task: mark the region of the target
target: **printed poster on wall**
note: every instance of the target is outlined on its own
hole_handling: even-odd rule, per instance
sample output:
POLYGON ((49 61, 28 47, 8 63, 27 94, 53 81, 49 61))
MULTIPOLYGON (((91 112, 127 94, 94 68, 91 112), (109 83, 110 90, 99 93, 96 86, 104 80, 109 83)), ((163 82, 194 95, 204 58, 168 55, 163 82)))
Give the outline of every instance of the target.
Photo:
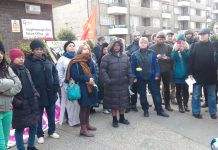
POLYGON ((22 23, 22 29, 23 35, 23 39, 31 39, 35 38, 46 39, 53 39, 53 35, 52 24, 51 20, 42 20, 26 19, 21 19, 22 23))
POLYGON ((11 20, 12 30, 12 32, 20 32, 20 21, 18 20, 11 20))

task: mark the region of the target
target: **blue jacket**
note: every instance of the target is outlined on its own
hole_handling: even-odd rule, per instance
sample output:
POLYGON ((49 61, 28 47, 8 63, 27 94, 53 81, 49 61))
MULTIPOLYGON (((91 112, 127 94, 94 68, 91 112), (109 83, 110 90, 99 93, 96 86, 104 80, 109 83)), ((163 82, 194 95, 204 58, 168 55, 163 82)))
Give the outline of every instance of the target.
POLYGON ((132 73, 134 78, 146 80, 152 80, 156 77, 158 77, 160 76, 158 63, 156 54, 150 49, 148 49, 144 52, 142 52, 139 48, 137 51, 132 54, 131 61, 132 59, 131 65, 132 73), (137 71, 137 68, 141 68, 142 69, 141 71, 137 71))
MULTIPOLYGON (((85 75, 81 66, 80 63, 76 63, 72 64, 70 72, 72 80, 73 79, 77 84, 78 82, 80 87, 81 93, 81 99, 78 100, 79 103, 81 107, 90 107, 95 105, 99 102, 98 100, 98 96, 96 88, 93 88, 93 92, 91 93, 88 92, 88 90, 86 82, 88 82, 90 79, 91 78, 86 75, 85 75)), ((90 69, 92 74, 92 79, 93 77, 96 82, 96 74, 93 62, 92 61, 88 61, 87 63, 90 69)))
POLYGON ((172 51, 171 57, 174 61, 173 72, 173 76, 175 83, 185 83, 185 79, 187 78, 188 74, 188 60, 190 53, 190 51, 188 50, 184 50, 180 55, 178 51, 172 51))

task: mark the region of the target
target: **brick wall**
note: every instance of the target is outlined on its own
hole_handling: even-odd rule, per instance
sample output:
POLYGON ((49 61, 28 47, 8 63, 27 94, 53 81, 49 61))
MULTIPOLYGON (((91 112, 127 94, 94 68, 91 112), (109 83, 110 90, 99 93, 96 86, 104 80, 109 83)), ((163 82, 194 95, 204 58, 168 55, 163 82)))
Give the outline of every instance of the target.
POLYGON ((52 20, 52 7, 53 6, 49 5, 40 4, 41 8, 41 14, 38 15, 28 14, 25 12, 25 3, 23 2, 18 2, 10 0, 0 0, 0 35, 4 36, 3 37, 3 42, 5 46, 7 52, 11 49, 9 48, 17 47, 18 42, 19 40, 23 40, 22 30, 21 19, 31 19, 48 20, 52 20), (12 33, 11 22, 11 20, 19 20, 20 22, 21 33, 12 33))

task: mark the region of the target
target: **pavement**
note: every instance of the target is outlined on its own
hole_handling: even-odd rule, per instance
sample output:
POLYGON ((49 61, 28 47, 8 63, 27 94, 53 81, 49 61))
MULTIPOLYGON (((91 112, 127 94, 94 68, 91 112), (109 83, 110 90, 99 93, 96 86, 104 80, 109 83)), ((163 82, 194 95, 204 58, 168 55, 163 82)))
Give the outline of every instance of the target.
MULTIPOLYGON (((208 109, 202 109, 203 119, 196 119, 192 117, 191 112, 187 112, 183 114, 178 112, 178 109, 176 105, 172 105, 175 111, 171 112, 166 112, 171 116, 168 118, 157 116, 152 106, 149 111, 151 117, 145 118, 141 109, 138 104, 139 112, 130 112, 124 115, 130 121, 130 125, 124 125, 120 124, 119 128, 113 128, 111 124, 112 124, 112 119, 111 115, 107 115, 102 113, 102 107, 98 108, 96 113, 91 115, 90 118, 91 123, 97 127, 97 131, 95 131, 95 137, 92 138, 82 137, 79 134, 80 127, 71 127, 66 124, 61 126, 57 124, 57 133, 61 135, 60 139, 53 139, 47 136, 44 144, 37 144, 36 147, 40 150, 210 150, 210 143, 211 139, 218 136, 218 119, 214 120, 210 119, 208 112, 205 111, 208 109)), ((153 105, 150 97, 149 96, 149 103, 153 105)), ((10 150, 15 150, 15 148, 11 148, 10 150)))

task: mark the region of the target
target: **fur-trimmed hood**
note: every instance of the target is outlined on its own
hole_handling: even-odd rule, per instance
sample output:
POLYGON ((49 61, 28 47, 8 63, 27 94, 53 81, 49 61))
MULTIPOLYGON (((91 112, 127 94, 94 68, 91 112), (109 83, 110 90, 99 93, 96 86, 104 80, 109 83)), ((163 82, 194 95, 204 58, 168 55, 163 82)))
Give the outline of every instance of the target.
POLYGON ((113 39, 108 46, 108 51, 109 53, 113 53, 113 48, 115 44, 116 43, 120 43, 121 45, 121 53, 123 53, 124 49, 124 44, 122 39, 120 38, 115 38, 117 39, 113 39))

